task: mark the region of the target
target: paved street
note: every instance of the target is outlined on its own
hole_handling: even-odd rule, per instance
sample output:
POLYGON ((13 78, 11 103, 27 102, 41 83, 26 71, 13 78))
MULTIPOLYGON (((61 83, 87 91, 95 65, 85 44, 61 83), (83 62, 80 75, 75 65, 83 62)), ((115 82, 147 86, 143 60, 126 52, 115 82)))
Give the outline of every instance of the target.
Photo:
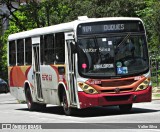
POLYGON ((82 110, 75 111, 75 115, 73 116, 65 116, 61 107, 54 106, 50 105, 44 111, 40 111, 28 112, 26 104, 18 104, 14 97, 12 97, 9 93, 7 94, 0 94, 0 123, 159 123, 160 126, 160 100, 154 100, 150 103, 144 103, 134 104, 131 113, 127 114, 121 113, 118 108, 119 107, 99 107, 82 110))

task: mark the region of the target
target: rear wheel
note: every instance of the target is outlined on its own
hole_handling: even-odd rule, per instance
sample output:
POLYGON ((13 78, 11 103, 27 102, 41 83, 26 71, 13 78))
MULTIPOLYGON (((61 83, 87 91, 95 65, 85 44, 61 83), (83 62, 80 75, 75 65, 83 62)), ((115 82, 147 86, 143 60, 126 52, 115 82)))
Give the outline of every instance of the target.
POLYGON ((33 100, 30 89, 28 88, 27 88, 25 93, 26 97, 26 100, 28 108, 30 111, 39 110, 44 110, 46 108, 46 104, 40 104, 33 102, 33 100))
POLYGON ((68 102, 67 96, 65 91, 63 91, 62 100, 63 109, 65 114, 67 115, 71 115, 73 112, 72 108, 69 107, 68 102))
POLYGON ((33 102, 33 100, 30 89, 28 88, 27 88, 25 93, 26 97, 26 100, 28 108, 30 111, 39 110, 44 110, 46 108, 46 104, 41 104, 33 102))
POLYGON ((33 101, 30 89, 28 87, 25 92, 26 100, 28 108, 30 111, 36 110, 37 106, 36 105, 33 101))
POLYGON ((119 108, 121 112, 126 112, 124 113, 130 112, 132 108, 132 104, 125 104, 123 105, 119 105, 119 108))

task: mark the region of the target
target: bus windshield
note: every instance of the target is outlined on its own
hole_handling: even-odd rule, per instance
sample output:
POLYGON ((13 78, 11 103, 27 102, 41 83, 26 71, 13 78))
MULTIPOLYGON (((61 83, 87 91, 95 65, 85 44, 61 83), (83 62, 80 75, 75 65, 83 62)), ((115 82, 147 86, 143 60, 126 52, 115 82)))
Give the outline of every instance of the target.
POLYGON ((139 34, 135 35, 128 34, 124 34, 126 35, 116 36, 102 36, 82 37, 78 39, 78 64, 79 74, 83 76, 90 77, 118 77, 134 75, 142 73, 149 69, 149 62, 148 57, 146 40, 145 35, 139 34))

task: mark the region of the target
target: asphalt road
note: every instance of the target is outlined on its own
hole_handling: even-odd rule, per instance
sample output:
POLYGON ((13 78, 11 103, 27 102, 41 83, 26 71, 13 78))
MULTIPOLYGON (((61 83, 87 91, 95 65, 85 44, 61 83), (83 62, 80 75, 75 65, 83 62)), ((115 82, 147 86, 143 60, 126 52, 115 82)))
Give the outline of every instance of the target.
MULTIPOLYGON (((129 113, 121 113, 118 108, 119 107, 113 106, 115 107, 97 107, 81 110, 77 110, 75 111, 75 115, 71 116, 66 116, 63 112, 62 108, 60 107, 55 106, 51 105, 48 105, 46 109, 42 111, 34 111, 32 112, 28 111, 27 106, 26 104, 18 104, 14 97, 12 97, 9 93, 7 94, 0 94, 0 123, 33 123, 48 123, 48 126, 52 128, 54 127, 59 129, 64 127, 65 128, 66 123, 69 123, 67 127, 72 128, 76 128, 76 127, 85 129, 90 128, 94 129, 99 128, 112 128, 114 127, 118 129, 125 127, 125 128, 129 129, 136 126, 138 129, 141 128, 145 129, 145 125, 147 128, 149 124, 154 125, 149 127, 156 127, 160 128, 160 100, 153 100, 152 102, 148 103, 142 103, 134 104, 133 107, 132 111, 129 113), (76 126, 71 123, 78 123, 78 125, 76 126), (58 123, 55 127, 53 123, 58 123)), ((152 129, 155 131, 160 131, 160 129, 152 129)))

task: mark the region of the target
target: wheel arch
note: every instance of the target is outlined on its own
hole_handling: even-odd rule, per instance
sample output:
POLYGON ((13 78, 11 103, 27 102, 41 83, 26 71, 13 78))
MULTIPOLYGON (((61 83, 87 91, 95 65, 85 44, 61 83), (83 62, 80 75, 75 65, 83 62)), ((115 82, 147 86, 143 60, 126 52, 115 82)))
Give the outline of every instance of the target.
POLYGON ((26 89, 29 88, 30 90, 31 91, 32 91, 30 85, 29 81, 25 81, 24 84, 24 92, 26 92, 26 89))
POLYGON ((62 103, 63 99, 62 98, 63 92, 67 92, 66 93, 68 100, 68 104, 70 105, 70 101, 69 100, 70 100, 68 91, 64 83, 62 81, 60 84, 59 82, 58 89, 58 96, 60 104, 62 103))
POLYGON ((36 101, 35 97, 32 95, 34 95, 33 90, 31 87, 31 85, 29 81, 27 79, 24 83, 24 92, 26 96, 26 89, 29 88, 31 93, 32 98, 34 102, 36 101))

